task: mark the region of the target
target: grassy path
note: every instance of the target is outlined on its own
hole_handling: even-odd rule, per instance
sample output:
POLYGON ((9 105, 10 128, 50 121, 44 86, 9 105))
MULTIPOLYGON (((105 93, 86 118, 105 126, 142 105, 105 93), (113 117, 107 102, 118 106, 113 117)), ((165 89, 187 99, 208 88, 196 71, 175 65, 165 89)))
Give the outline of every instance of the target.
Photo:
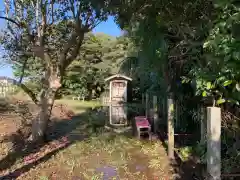
MULTIPOLYGON (((101 121, 102 116, 97 115, 87 109, 95 104, 93 103, 85 104, 69 101, 65 101, 78 115, 71 120, 63 120, 57 124, 54 130, 58 135, 61 135, 68 139, 70 145, 59 151, 57 151, 40 162, 32 166, 28 170, 17 177, 18 180, 99 180, 111 180, 115 179, 124 180, 150 180, 171 179, 171 170, 165 150, 160 141, 140 141, 127 134, 117 134, 106 131, 103 127, 93 128, 93 121, 101 121)), ((16 168, 20 166, 22 160, 19 160, 14 166, 16 168)), ((47 148, 43 148, 43 153, 47 148)))

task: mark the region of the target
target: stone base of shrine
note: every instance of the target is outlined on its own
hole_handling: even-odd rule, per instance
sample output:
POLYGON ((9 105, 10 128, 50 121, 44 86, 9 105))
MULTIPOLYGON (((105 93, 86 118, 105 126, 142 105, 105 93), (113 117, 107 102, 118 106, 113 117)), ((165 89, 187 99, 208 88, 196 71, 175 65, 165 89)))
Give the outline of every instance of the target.
POLYGON ((106 125, 105 128, 112 131, 116 133, 120 133, 118 134, 123 133, 132 132, 132 127, 131 126, 123 127, 114 127, 106 125))

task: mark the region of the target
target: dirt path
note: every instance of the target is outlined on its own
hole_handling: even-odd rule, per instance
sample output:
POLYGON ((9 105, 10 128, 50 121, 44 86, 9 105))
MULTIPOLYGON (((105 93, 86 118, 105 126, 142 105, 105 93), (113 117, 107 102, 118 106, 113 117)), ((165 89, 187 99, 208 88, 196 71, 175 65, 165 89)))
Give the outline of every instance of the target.
MULTIPOLYGON (((0 180, 8 179, 27 180, 111 180, 115 179, 124 180, 148 180, 173 179, 172 170, 165 150, 160 141, 143 141, 135 138, 128 134, 117 134, 108 131, 102 127, 97 127, 97 132, 95 132, 96 128, 94 126, 92 114, 88 112, 83 112, 83 113, 71 119, 65 119, 57 121, 53 124, 52 135, 53 141, 44 145, 37 150, 29 154, 23 149, 23 155, 18 155, 16 162, 11 165, 9 169, 4 169, 4 174, 10 173, 13 178, 9 178, 10 176, 1 177, 2 172, 0 172, 0 180), (65 145, 61 147, 61 143, 65 145)), ((100 116, 95 116, 97 121, 99 121, 100 116)), ((0 162, 4 160, 3 156, 0 160, 0 162)), ((4 131, 5 127, 1 130, 4 131)))
POLYGON ((102 132, 97 134, 93 134, 84 140, 83 139, 86 135, 86 126, 82 125, 78 126, 78 123, 69 121, 64 124, 65 129, 73 123, 77 127, 67 135, 68 139, 75 141, 70 146, 48 158, 46 161, 42 162, 17 178, 17 179, 22 180, 42 179, 51 180, 90 180, 94 179, 105 180, 110 180, 114 179, 119 180, 148 180, 173 179, 171 171, 171 167, 169 164, 165 149, 159 141, 152 142, 140 141, 134 138, 128 136, 115 134, 108 132, 102 132))

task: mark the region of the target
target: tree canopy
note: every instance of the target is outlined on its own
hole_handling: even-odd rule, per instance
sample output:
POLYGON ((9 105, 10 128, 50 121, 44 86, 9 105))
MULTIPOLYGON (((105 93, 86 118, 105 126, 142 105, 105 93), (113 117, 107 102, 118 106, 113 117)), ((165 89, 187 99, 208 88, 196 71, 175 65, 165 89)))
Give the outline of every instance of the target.
MULTIPOLYGON (((127 56, 130 55, 130 43, 127 37, 115 37, 102 33, 93 34, 92 32, 86 34, 85 38, 84 38, 80 53, 78 56, 66 70, 66 73, 63 78, 63 85, 59 95, 81 95, 87 97, 91 99, 93 94, 94 97, 99 97, 105 86, 104 78, 112 74, 120 72, 127 74, 127 72, 123 72, 121 66, 127 56)), ((35 94, 39 93, 41 89, 39 81, 40 82, 43 65, 36 60, 29 59, 27 64, 25 65, 24 78, 27 82, 28 86, 33 90, 35 94)), ((11 64, 14 70, 14 75, 19 78, 22 76, 22 70, 23 62, 11 64)), ((129 66, 125 66, 125 71, 128 71, 129 66)))
POLYGON ((239 67, 238 60, 238 35, 237 30, 239 18, 238 1, 225 1, 221 0, 211 1, 205 1, 201 0, 195 1, 188 0, 180 1, 154 1, 156 0, 146 1, 143 0, 139 5, 137 1, 130 1, 118 9, 118 15, 116 19, 119 24, 127 30, 132 40, 138 48, 140 58, 138 58, 140 64, 147 69, 143 72, 150 72, 141 74, 145 77, 154 72, 158 75, 158 80, 162 79, 161 82, 162 87, 165 85, 169 92, 177 92, 176 88, 178 83, 191 83, 196 95, 200 95, 206 98, 211 98, 219 104, 228 101, 237 103, 239 100, 238 94, 239 84, 239 76, 238 71, 239 67))
POLYGON ((0 19, 5 19, 7 25, 0 36, 1 43, 5 51, 5 58, 9 60, 10 63, 18 63, 22 64, 22 76, 29 59, 30 60, 41 67, 37 73, 41 76, 40 83, 41 85, 39 95, 34 94, 30 88, 29 88, 21 82, 22 77, 18 83, 24 90, 41 109, 39 116, 33 123, 33 131, 32 136, 34 140, 42 139, 45 135, 49 118, 51 114, 52 107, 54 102, 56 93, 62 85, 63 78, 69 65, 80 55, 81 57, 80 49, 83 43, 85 35, 100 23, 106 20, 110 12, 109 5, 109 1, 69 0, 65 1, 59 0, 52 1, 44 0, 33 0, 35 1, 21 0, 11 1, 5 0, 5 7, 4 14, 0 14, 0 19))

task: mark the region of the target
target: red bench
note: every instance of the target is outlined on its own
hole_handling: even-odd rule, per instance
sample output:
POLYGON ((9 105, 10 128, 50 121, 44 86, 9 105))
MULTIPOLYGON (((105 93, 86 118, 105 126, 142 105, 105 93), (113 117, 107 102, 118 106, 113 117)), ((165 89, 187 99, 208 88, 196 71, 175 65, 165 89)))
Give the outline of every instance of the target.
POLYGON ((141 135, 146 134, 148 134, 150 141, 151 139, 151 126, 148 120, 145 116, 138 116, 136 117, 135 118, 135 122, 137 133, 138 138, 140 139, 141 137, 141 135))

